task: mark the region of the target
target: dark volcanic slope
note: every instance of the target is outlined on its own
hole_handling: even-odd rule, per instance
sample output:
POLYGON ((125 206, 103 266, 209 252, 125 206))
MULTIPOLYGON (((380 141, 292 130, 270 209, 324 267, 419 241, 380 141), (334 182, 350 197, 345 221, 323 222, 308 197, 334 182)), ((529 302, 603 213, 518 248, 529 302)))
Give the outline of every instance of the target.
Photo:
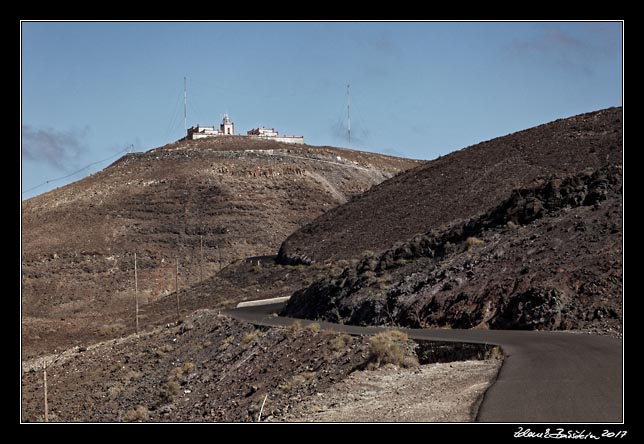
MULTIPOLYGON (((48 360, 48 382, 49 422, 114 422, 118 421, 185 422, 256 422, 263 403, 262 420, 272 417, 278 420, 303 400, 325 390, 343 379, 366 360, 368 345, 366 339, 333 333, 319 332, 308 329, 255 329, 252 324, 235 321, 214 311, 200 310, 188 316, 183 324, 157 328, 138 337, 134 335, 82 349, 69 349, 54 362, 51 356, 48 360)), ((43 421, 42 364, 39 358, 23 364, 22 383, 22 421, 43 421)))
POLYGON ((622 316, 622 179, 620 166, 607 166, 596 171, 562 178, 543 178, 528 188, 516 190, 502 203, 483 214, 462 222, 454 223, 442 230, 433 230, 378 254, 371 254, 334 277, 323 279, 294 294, 283 312, 291 316, 323 319, 352 324, 390 324, 416 327, 445 326, 460 328, 533 329, 583 329, 620 332, 622 316))
POLYGON ((138 260, 138 286, 140 301, 143 306, 175 290, 175 260, 179 257, 179 287, 185 288, 198 282, 201 276, 200 239, 203 235, 203 278, 207 279, 228 263, 249 256, 274 253, 287 235, 326 211, 405 169, 415 166, 420 162, 375 154, 327 147, 296 146, 239 137, 177 142, 145 153, 127 155, 97 174, 23 202, 22 209, 23 345, 28 349, 33 346, 62 345, 89 336, 107 337, 120 335, 133 316, 110 316, 106 314, 132 308, 134 297, 134 252, 138 260))
POLYGON ((528 185, 535 177, 556 174, 575 174, 589 167, 595 169, 607 163, 617 164, 622 162, 622 108, 618 107, 580 115, 556 121, 475 145, 427 163, 383 183, 345 205, 335 208, 291 235, 283 244, 280 251, 280 260, 284 262, 357 258, 366 250, 378 251, 411 237, 455 220, 468 218, 487 210, 506 198, 513 189, 528 185))

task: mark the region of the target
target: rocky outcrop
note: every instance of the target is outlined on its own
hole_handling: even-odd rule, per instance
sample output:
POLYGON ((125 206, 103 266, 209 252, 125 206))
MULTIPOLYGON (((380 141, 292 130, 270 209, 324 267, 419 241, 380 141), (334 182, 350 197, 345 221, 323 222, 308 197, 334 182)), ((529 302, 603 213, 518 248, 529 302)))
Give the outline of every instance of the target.
POLYGON ((571 176, 537 178, 532 186, 515 190, 501 204, 478 216, 420 235, 377 254, 369 253, 334 277, 318 281, 293 295, 283 313, 291 316, 323 319, 354 324, 396 324, 417 327, 426 326, 475 327, 515 329, 619 328, 621 314, 621 166, 608 165, 600 169, 571 176))

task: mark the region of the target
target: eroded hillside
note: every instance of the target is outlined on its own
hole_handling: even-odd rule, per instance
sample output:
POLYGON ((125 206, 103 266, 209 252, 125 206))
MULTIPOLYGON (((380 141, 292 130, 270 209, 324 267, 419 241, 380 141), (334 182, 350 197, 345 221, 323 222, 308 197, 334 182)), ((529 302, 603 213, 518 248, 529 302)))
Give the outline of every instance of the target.
POLYGON ((622 108, 618 107, 584 114, 552 122, 475 145, 436 159, 376 186, 347 204, 328 212, 289 236, 280 249, 280 261, 293 263, 358 258, 366 251, 377 251, 391 247, 394 243, 405 241, 413 236, 456 220, 469 218, 487 210, 505 199, 513 189, 528 186, 535 178, 551 175, 577 174, 587 168, 596 169, 606 164, 622 164, 622 108))
POLYGON ((622 167, 613 165, 571 176, 538 178, 530 187, 513 191, 503 202, 483 214, 430 231, 377 253, 372 252, 334 276, 320 280, 293 295, 283 313, 292 316, 354 324, 378 324, 423 327, 590 330, 602 332, 620 332, 622 321, 622 167))
POLYGON ((134 318, 130 313, 134 300, 134 253, 137 252, 138 284, 142 324, 146 323, 145 307, 175 290, 177 258, 179 267, 178 287, 184 289, 206 280, 228 264, 248 256, 274 254, 288 234, 339 204, 419 162, 375 154, 327 147, 296 146, 239 137, 178 142, 143 153, 126 155, 99 173, 23 202, 22 213, 22 302, 24 351, 48 350, 53 346, 69 346, 87 340, 119 336, 131 332, 134 318))
MULTIPOLYGON (((471 421, 476 413, 480 396, 496 375, 500 362, 494 359, 472 360, 464 362, 421 365, 406 370, 388 364, 373 371, 361 371, 372 358, 371 338, 334 332, 320 331, 318 326, 257 329, 251 325, 234 320, 213 310, 199 310, 187 316, 184 322, 148 330, 138 337, 134 335, 86 347, 78 347, 48 358, 48 420, 54 422, 180 422, 333 421, 364 421, 364 412, 360 405, 351 406, 358 394, 375 410, 368 421, 471 421), (352 409, 343 411, 340 418, 319 418, 319 412, 333 413, 338 404, 352 409), (392 393, 403 408, 393 412, 382 407, 392 399, 392 393), (447 378, 450 389, 438 395, 434 393, 447 378), (384 390, 375 390, 365 393, 365 385, 380 387, 384 390), (416 389, 409 391, 409 377, 416 389)), ((22 419, 27 422, 44 421, 42 357, 23 363, 22 384, 22 419)), ((401 338, 405 356, 414 357, 414 343, 401 338)))

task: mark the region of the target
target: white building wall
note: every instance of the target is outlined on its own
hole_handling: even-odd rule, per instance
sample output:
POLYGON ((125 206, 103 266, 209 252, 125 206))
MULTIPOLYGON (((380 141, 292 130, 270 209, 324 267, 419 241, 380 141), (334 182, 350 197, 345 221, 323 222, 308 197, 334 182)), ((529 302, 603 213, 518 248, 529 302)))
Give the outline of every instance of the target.
POLYGON ((194 133, 189 137, 193 140, 207 138, 218 136, 218 134, 214 134, 198 133, 194 133))
POLYGON ((211 127, 195 126, 197 127, 192 127, 187 130, 187 138, 192 139, 208 137, 217 136, 221 134, 219 130, 215 129, 214 125, 211 127))
POLYGON ((248 137, 259 139, 268 140, 285 143, 294 144, 304 144, 304 136, 280 136, 276 137, 270 136, 266 136, 248 135, 248 137))
MULTIPOLYGON (((247 137, 268 140, 272 140, 277 142, 293 144, 304 144, 304 136, 279 136, 277 131, 272 128, 255 128, 247 132, 247 137)), ((222 123, 219 130, 215 129, 215 127, 206 127, 200 126, 192 127, 187 130, 187 139, 200 139, 228 135, 228 130, 230 130, 230 135, 234 135, 234 123, 230 122, 231 123, 222 123)))
POLYGON ((275 128, 269 128, 261 127, 259 128, 255 128, 248 131, 247 130, 247 135, 265 136, 270 137, 276 137, 278 136, 278 132, 273 129, 275 128))
POLYGON ((234 125, 232 124, 221 124, 221 132, 225 135, 234 135, 234 125))

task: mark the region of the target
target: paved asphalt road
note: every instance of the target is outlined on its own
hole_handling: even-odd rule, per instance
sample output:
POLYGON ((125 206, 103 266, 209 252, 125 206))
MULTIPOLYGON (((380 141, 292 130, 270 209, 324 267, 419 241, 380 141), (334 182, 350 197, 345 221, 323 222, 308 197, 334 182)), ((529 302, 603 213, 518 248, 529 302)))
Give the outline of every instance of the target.
MULTIPOLYGON (((477 421, 488 422, 548 423, 619 422, 623 421, 622 400, 622 340, 604 336, 558 332, 541 331, 418 329, 401 329, 413 339, 492 344, 501 346, 506 356, 496 382, 488 389, 480 406, 477 421)), ((275 316, 284 303, 269 305, 239 308, 226 310, 225 313, 237 319, 265 326, 289 326, 295 319, 275 316)), ((347 332, 353 334, 371 334, 387 329, 383 327, 361 327, 319 322, 323 329, 347 332)), ((301 320, 303 326, 314 321, 301 320)))

